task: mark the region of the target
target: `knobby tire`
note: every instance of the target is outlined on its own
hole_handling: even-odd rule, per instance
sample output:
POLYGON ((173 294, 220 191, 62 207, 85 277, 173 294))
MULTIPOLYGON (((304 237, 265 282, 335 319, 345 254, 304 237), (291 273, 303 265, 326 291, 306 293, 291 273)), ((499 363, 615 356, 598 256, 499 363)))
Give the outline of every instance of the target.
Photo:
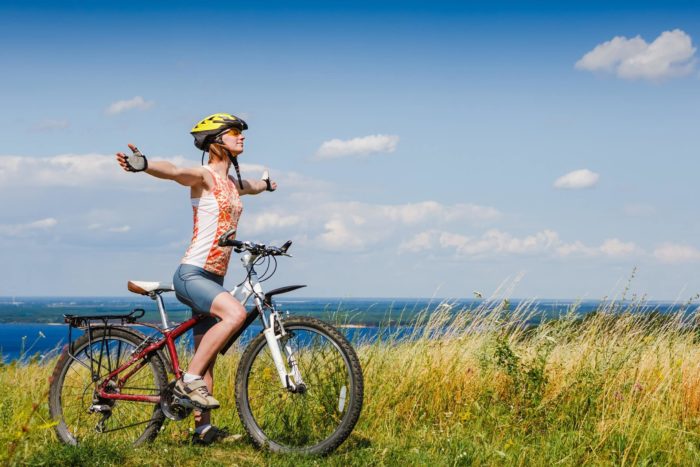
POLYGON ((290 334, 289 344, 296 347, 296 355, 307 390, 305 394, 295 394, 282 387, 263 334, 258 335, 245 349, 237 371, 235 392, 237 409, 244 428, 257 447, 279 453, 326 454, 336 449, 351 433, 360 415, 363 398, 363 378, 359 360, 353 348, 346 338, 331 325, 312 317, 291 317, 284 320, 283 325, 286 332, 290 334))

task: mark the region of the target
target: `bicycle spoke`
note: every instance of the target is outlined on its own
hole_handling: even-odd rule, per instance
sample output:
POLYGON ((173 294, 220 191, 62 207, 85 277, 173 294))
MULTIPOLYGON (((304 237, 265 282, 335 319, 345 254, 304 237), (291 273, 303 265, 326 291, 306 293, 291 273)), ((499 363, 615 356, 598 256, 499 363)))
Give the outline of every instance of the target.
POLYGON ((118 369, 121 364, 121 357, 122 345, 122 341, 118 341, 118 346, 117 355, 116 366, 118 369))
POLYGON ((125 429, 145 424, 150 422, 152 420, 149 420, 151 419, 143 421, 134 423, 116 428, 105 430, 100 433, 108 433, 125 429))
POLYGON ((283 389, 278 389, 279 383, 275 367, 267 347, 260 352, 249 373, 248 400, 257 423, 267 436, 280 442, 295 447, 313 445, 330 436, 339 424, 346 407, 344 403, 339 403, 341 391, 346 391, 349 385, 346 364, 338 350, 327 337, 312 330, 295 329, 285 343, 291 350, 306 387, 306 392, 302 394, 293 393, 283 389))
POLYGON ((75 357, 78 361, 68 359, 68 367, 65 371, 61 388, 61 416, 73 438, 80 440, 92 437, 107 436, 115 440, 136 441, 144 432, 144 425, 155 422, 157 427, 163 420, 157 404, 113 399, 100 398, 94 394, 97 386, 103 387, 104 391, 125 394, 151 396, 161 394, 161 380, 157 379, 153 367, 154 363, 150 361, 131 374, 123 387, 117 387, 117 379, 129 373, 128 368, 116 378, 108 383, 104 381, 104 377, 125 363, 137 346, 130 336, 121 337, 118 332, 109 333, 104 339, 98 334, 81 349, 76 349, 75 357), (95 413, 90 413, 91 406, 99 410, 95 413), (98 378, 93 382, 93 371, 98 378), (159 418, 154 419, 157 409, 159 418))

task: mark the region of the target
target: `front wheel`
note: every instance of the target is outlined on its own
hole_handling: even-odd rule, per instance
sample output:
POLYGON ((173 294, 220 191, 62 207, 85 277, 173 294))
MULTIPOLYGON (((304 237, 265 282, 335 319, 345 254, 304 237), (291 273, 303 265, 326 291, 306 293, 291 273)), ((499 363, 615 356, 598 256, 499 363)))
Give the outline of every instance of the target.
MULTIPOLYGON (((283 323, 286 335, 280 339, 280 348, 289 350, 296 361, 305 385, 305 390, 292 392, 282 386, 266 340, 263 334, 258 335, 245 350, 237 372, 235 393, 238 412, 246 431, 258 447, 284 453, 326 454, 337 448, 351 433, 360 415, 363 398, 363 379, 359 360, 349 341, 332 326, 320 320, 308 317, 287 318, 283 323)), ((291 356, 283 350, 283 355, 291 356)))

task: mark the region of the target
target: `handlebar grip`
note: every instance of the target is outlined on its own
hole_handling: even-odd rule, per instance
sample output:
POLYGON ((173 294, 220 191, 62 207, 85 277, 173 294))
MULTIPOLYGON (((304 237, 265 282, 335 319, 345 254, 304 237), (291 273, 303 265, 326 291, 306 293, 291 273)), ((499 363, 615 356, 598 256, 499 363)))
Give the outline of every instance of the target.
POLYGON ((249 242, 244 242, 229 238, 236 234, 236 232, 233 228, 220 236, 217 243, 219 246, 224 247, 229 246, 234 248, 236 252, 249 251, 256 254, 285 255, 288 249, 292 244, 291 240, 286 242, 280 247, 268 247, 263 244, 257 244, 249 242))
POLYGON ((243 242, 237 241, 229 238, 236 233, 237 230, 231 229, 220 236, 218 240, 217 245, 222 247, 227 246, 231 246, 239 248, 243 245, 243 242))
POLYGON ((220 240, 218 243, 219 246, 226 247, 233 247, 238 249, 243 247, 245 243, 237 240, 220 240))

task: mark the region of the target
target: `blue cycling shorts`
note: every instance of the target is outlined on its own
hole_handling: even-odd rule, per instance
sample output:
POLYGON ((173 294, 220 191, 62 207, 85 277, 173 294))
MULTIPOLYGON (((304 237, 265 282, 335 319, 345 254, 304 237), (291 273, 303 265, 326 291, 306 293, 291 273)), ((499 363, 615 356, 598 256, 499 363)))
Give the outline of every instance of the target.
POLYGON ((209 315, 206 319, 202 320, 195 325, 193 332, 195 336, 202 335, 212 326, 218 322, 216 318, 210 314, 211 307, 214 300, 221 292, 229 292, 223 287, 224 277, 214 274, 199 267, 187 264, 180 264, 173 277, 173 283, 176 295, 179 301, 192 308, 193 313, 200 313, 209 315))

